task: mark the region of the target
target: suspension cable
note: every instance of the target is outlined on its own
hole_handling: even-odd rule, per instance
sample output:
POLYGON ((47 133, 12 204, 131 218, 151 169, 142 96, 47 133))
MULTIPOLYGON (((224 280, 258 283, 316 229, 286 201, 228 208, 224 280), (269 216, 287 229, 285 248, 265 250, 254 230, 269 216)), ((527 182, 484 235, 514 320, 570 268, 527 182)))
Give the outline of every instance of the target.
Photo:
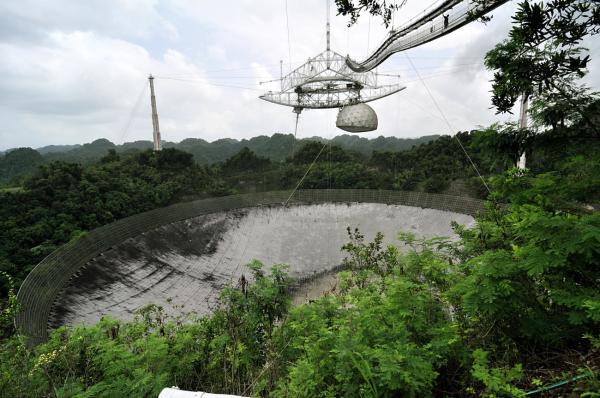
POLYGON ((429 96, 449 129, 450 134, 455 138, 468 160, 482 182, 489 194, 492 193, 488 185, 470 156, 464 147, 458 136, 454 133, 454 129, 443 111, 436 100, 429 88, 423 79, 409 56, 406 52, 405 55, 414 71, 417 76, 426 90, 429 96))
POLYGON ((367 44, 367 52, 366 50, 367 56, 368 56, 370 48, 370 42, 371 24, 371 16, 369 13, 368 26, 367 44))
POLYGON ((143 97, 148 87, 147 81, 145 81, 143 86, 134 104, 121 132, 119 136, 119 142, 124 141, 133 120, 141 103, 143 97))
POLYGON ((285 0, 285 6, 286 26, 287 32, 288 52, 288 60, 289 70, 291 71, 292 67, 291 52, 290 29, 289 25, 288 4, 288 0, 285 0))
POLYGON ((312 168, 317 161, 319 157, 328 144, 326 141, 325 143, 312 162, 301 179, 300 180, 287 199, 282 205, 287 206, 288 202, 290 201, 292 197, 301 185, 304 180, 309 173, 312 168))
POLYGON ((301 111, 301 110, 297 112, 296 113, 294 135, 293 139, 292 146, 291 158, 293 159, 295 155, 295 151, 297 136, 297 134, 299 119, 301 111))
POLYGON ((236 85, 223 84, 217 83, 213 83, 207 80, 179 78, 162 76, 153 76, 157 79, 161 79, 177 81, 193 83, 202 84, 212 86, 230 88, 234 88, 244 90, 259 91, 263 91, 259 89, 251 87, 247 87, 236 85))

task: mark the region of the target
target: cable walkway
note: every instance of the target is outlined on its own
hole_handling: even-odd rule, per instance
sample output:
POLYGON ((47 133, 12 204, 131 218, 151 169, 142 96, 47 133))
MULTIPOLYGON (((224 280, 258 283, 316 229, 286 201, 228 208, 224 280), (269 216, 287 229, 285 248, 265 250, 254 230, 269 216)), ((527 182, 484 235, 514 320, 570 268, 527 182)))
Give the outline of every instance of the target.
POLYGON ((478 3, 471 0, 446 0, 441 3, 400 29, 391 31, 389 35, 379 47, 367 58, 360 62, 353 60, 347 56, 346 60, 347 66, 355 72, 366 72, 370 71, 378 66, 394 53, 404 51, 424 44, 446 35, 473 21, 479 16, 487 14, 509 0, 489 0, 478 3))

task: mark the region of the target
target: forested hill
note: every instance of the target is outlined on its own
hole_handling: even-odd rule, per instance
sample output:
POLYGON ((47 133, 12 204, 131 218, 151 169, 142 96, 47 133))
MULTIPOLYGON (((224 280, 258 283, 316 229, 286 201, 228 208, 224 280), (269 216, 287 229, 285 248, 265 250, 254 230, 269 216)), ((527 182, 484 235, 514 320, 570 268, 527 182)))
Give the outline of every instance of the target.
MULTIPOLYGON (((120 153, 132 153, 152 148, 152 141, 136 141, 117 145, 106 139, 99 139, 90 143, 79 145, 54 145, 38 148, 34 151, 30 148, 21 148, 6 151, 0 158, 0 184, 9 182, 16 177, 29 174, 35 170, 39 164, 56 160, 86 164, 90 164, 96 162, 106 155, 108 150, 113 149, 120 153)), ((246 147, 258 155, 274 161, 283 160, 288 157, 293 149, 311 141, 328 141, 319 137, 312 137, 294 141, 294 137, 290 134, 275 134, 271 136, 259 136, 248 139, 239 140, 233 139, 221 139, 211 142, 194 138, 188 138, 178 143, 168 142, 163 143, 165 148, 175 148, 192 154, 196 163, 202 165, 208 165, 224 161, 246 147)), ((367 157, 374 151, 397 151, 406 150, 420 144, 434 140, 439 136, 433 135, 414 138, 378 137, 374 139, 369 139, 353 135, 342 135, 333 138, 332 143, 345 149, 357 152, 367 157)))

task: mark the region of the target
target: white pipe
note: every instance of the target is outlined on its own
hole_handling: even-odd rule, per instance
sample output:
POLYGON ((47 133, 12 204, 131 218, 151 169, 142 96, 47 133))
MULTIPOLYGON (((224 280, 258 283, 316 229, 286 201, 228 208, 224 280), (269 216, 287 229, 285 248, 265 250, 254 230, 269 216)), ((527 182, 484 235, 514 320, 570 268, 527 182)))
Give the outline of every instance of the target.
POLYGON ((158 398, 243 398, 245 397, 231 395, 215 394, 203 392, 197 392, 180 390, 176 388, 164 388, 161 392, 158 398))

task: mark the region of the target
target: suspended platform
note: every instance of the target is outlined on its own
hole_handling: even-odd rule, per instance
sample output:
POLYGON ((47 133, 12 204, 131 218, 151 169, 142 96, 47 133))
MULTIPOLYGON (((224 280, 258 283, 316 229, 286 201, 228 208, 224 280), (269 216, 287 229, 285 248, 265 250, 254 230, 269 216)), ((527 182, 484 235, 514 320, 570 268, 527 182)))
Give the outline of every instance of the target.
POLYGON ((327 49, 316 56, 308 59, 308 61, 285 76, 281 80, 281 90, 277 92, 270 91, 258 97, 266 101, 281 105, 293 107, 298 110, 305 109, 316 109, 339 108, 349 105, 373 101, 396 93, 406 88, 403 84, 396 84, 378 85, 378 76, 375 72, 356 73, 347 65, 345 57, 334 51, 327 49))

